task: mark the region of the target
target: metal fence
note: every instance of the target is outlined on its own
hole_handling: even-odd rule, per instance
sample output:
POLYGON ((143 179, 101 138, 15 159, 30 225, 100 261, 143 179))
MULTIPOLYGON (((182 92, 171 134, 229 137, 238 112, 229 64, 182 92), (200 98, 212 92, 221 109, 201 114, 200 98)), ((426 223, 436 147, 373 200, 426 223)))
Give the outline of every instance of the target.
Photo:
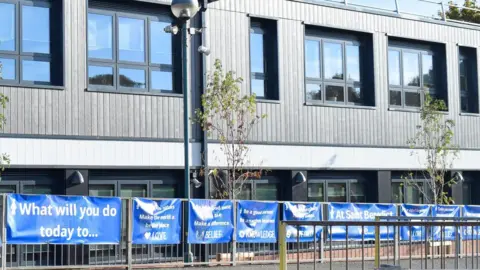
MULTIPOLYGON (((6 198, 4 194, 0 207, 3 214, 2 224, 1 269, 82 269, 120 268, 124 269, 177 267, 190 266, 225 266, 245 264, 258 264, 279 263, 281 242, 273 243, 238 243, 235 238, 236 232, 236 216, 234 220, 234 237, 232 242, 219 244, 187 244, 187 218, 188 210, 188 201, 182 198, 182 235, 180 244, 170 245, 148 245, 132 244, 132 198, 122 198, 122 207, 121 242, 117 245, 63 245, 53 244, 31 245, 6 244, 5 228, 6 211, 4 207, 6 198)), ((476 238, 471 240, 445 241, 400 241, 398 237, 398 231, 401 226, 415 226, 419 224, 431 229, 434 224, 429 218, 424 218, 420 221, 407 221, 406 218, 395 217, 396 220, 385 220, 373 225, 385 226, 389 225, 397 237, 387 240, 364 239, 364 232, 373 224, 368 222, 334 222, 322 221, 313 224, 324 228, 321 237, 310 242, 293 242, 285 243, 286 257, 287 263, 309 263, 315 265, 319 263, 328 264, 331 269, 338 263, 347 268, 350 263, 355 263, 362 269, 373 267, 376 258, 383 263, 398 264, 407 260, 418 262, 431 257, 437 267, 438 258, 461 258, 458 264, 478 267, 478 257, 480 246, 478 231, 476 226, 480 226, 480 220, 474 221, 463 219, 449 222, 457 222, 454 226, 459 229, 466 225, 475 232, 476 238), (348 238, 338 241, 333 241, 327 232, 334 226, 346 226, 346 231, 361 228, 362 239, 353 240, 348 238)), ((323 213, 327 213, 327 204, 322 204, 323 213)), ((279 209, 283 209, 283 202, 278 202, 279 209)), ((280 210, 277 219, 282 220, 280 210)), ((234 201, 234 210, 238 203, 234 201)), ((281 231, 278 237, 283 237, 281 231)), ((444 221, 449 218, 440 218, 444 221)))
POLYGON ((293 256, 296 260, 296 269, 306 264, 305 257, 312 258, 313 269, 316 269, 318 263, 328 264, 328 269, 377 269, 387 266, 396 266, 402 269, 480 269, 479 261, 480 255, 480 239, 478 230, 480 223, 480 219, 466 218, 427 218, 423 220, 401 217, 390 217, 383 221, 379 218, 375 221, 356 221, 352 222, 338 221, 284 221, 280 223, 279 234, 280 256, 280 270, 286 270, 293 256), (325 238, 308 251, 299 249, 293 250, 289 249, 286 240, 286 226, 307 226, 322 227, 325 232, 325 238), (365 241, 362 234, 362 239, 351 239, 348 235, 349 230, 361 228, 362 232, 371 227, 375 228, 375 241, 365 241), (421 235, 415 239, 409 234, 408 240, 400 238, 399 233, 403 227, 410 231, 415 227, 420 227, 421 235), (344 241, 333 240, 330 233, 337 226, 344 227, 346 232, 344 241), (464 240, 461 236, 462 230, 471 230, 475 232, 471 240, 464 240), (381 227, 392 230, 394 237, 388 237, 380 238, 381 227), (444 232, 447 227, 453 228, 456 233, 454 239, 447 238, 444 232), (439 228, 440 234, 439 238, 432 237, 432 232, 435 228, 439 228), (338 264, 338 258, 342 258, 342 264, 338 264))

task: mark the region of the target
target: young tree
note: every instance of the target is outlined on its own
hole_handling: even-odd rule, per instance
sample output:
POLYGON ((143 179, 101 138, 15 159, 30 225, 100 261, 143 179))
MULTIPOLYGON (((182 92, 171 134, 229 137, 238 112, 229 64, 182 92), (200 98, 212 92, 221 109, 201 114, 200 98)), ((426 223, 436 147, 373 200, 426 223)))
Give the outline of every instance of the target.
MULTIPOLYGON (((0 155, 0 169, 2 173, 4 171, 6 166, 10 164, 10 158, 8 154, 4 153, 0 155)), ((8 97, 3 94, 0 94, 0 105, 4 110, 6 107, 8 100, 9 102, 8 97)), ((6 122, 6 118, 4 114, 5 113, 0 113, 0 129, 4 129, 3 128, 6 122)), ((3 65, 1 61, 0 62, 0 81, 4 79, 2 74, 3 69, 3 65)))
POLYGON ((404 177, 406 184, 414 187, 421 193, 428 203, 435 204, 450 204, 454 202, 446 190, 446 187, 450 187, 457 182, 455 178, 450 176, 449 171, 453 168, 453 163, 458 156, 458 147, 453 143, 454 133, 453 129, 455 125, 454 120, 446 119, 441 111, 446 111, 447 108, 444 101, 435 99, 426 93, 424 105, 421 110, 421 124, 417 126, 417 131, 414 137, 407 142, 412 149, 418 149, 411 153, 419 156, 420 165, 426 168, 424 172, 425 182, 424 187, 420 186, 416 181, 413 181, 413 172, 404 177))
MULTIPOLYGON (((465 0, 463 7, 467 7, 465 8, 460 7, 456 6, 451 0, 449 3, 448 9, 445 11, 445 15, 447 19, 462 21, 474 23, 480 23, 480 11, 470 10, 472 9, 466 9, 469 8, 480 9, 480 6, 477 6, 477 1, 475 0, 465 0)), ((440 16, 443 16, 440 11, 440 16)))
POLYGON ((217 59, 214 65, 214 73, 208 75, 208 79, 207 88, 201 98, 203 110, 197 108, 193 121, 199 123, 202 129, 207 132, 208 137, 216 136, 219 139, 220 149, 219 157, 226 161, 226 167, 222 169, 215 168, 203 173, 207 173, 216 191, 214 197, 221 199, 230 198, 235 200, 242 191, 246 181, 258 178, 262 175, 262 170, 251 170, 255 166, 250 162, 249 155, 250 150, 247 144, 248 139, 252 131, 266 115, 257 115, 256 110, 256 95, 242 94, 240 86, 244 79, 235 76, 234 71, 224 72, 221 61, 217 59))

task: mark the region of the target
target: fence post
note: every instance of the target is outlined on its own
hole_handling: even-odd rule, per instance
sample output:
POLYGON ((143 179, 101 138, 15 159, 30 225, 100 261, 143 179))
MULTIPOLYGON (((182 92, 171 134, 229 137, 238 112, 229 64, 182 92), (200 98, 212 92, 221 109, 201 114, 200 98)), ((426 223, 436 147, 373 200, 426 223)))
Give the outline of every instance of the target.
POLYGON ((399 240, 399 235, 400 227, 396 226, 394 228, 394 250, 395 248, 394 257, 394 265, 400 265, 400 257, 399 240))
POLYGON ((2 266, 1 264, 1 269, 4 270, 7 268, 6 265, 6 260, 7 254, 6 256, 7 251, 6 232, 6 194, 3 194, 2 197, 3 204, 2 205, 2 237, 1 242, 2 246, 1 259, 2 266))
MULTIPOLYGON (((287 255, 286 236, 286 225, 285 223, 280 221, 279 232, 279 253, 280 265, 279 270, 287 270, 287 255)), ((299 254, 296 255, 299 256, 299 254)))
POLYGON ((132 200, 130 197, 127 202, 127 211, 126 215, 127 221, 127 248, 127 266, 128 270, 132 270, 133 267, 132 264, 132 217, 131 212, 132 214, 133 206, 132 200))
POLYGON ((380 265, 380 227, 378 223, 380 221, 380 217, 376 216, 375 220, 377 223, 375 227, 375 265, 375 269, 379 269, 380 265))
POLYGON ((237 233, 237 204, 235 200, 233 200, 233 223, 234 227, 232 239, 232 255, 231 253, 232 266, 236 266, 236 265, 237 241, 236 237, 237 233))

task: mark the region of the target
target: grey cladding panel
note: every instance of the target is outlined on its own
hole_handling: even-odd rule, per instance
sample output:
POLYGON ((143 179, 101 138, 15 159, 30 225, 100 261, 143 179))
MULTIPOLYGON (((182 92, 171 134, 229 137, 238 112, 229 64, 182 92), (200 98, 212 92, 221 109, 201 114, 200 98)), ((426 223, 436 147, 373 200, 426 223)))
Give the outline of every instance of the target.
POLYGON ((390 146, 406 146, 407 139, 414 135, 415 127, 419 122, 419 113, 389 110, 388 73, 387 57, 388 35, 393 36, 444 43, 446 51, 449 109, 448 117, 456 121, 456 141, 463 148, 480 148, 480 117, 460 116, 457 43, 475 47, 480 43, 480 31, 435 23, 374 14, 284 0, 225 0, 214 3, 209 11, 208 19, 210 35, 208 42, 213 45, 211 59, 219 58, 223 60, 226 67, 235 71, 246 79, 241 90, 249 92, 249 51, 248 34, 241 39, 241 35, 248 32, 249 16, 272 17, 278 20, 280 79, 280 104, 258 103, 258 111, 270 115, 252 135, 252 140, 301 144, 369 145, 390 146), (304 55, 303 39, 304 23, 311 25, 317 25, 373 33, 375 85, 375 108, 343 108, 312 106, 305 106, 304 81, 304 55))

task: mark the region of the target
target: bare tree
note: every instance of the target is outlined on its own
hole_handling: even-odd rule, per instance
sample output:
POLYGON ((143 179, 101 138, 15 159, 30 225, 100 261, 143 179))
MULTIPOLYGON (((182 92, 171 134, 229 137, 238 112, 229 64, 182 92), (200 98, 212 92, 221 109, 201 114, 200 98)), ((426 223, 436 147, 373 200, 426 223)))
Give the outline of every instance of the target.
POLYGON ((214 65, 214 73, 208 75, 208 79, 207 88, 201 98, 201 101, 203 110, 197 109, 193 120, 201 125, 202 129, 207 132, 207 136, 210 138, 214 136, 219 140, 220 148, 217 158, 224 160, 226 164, 225 168, 215 168, 203 173, 207 173, 215 189, 215 198, 228 198, 235 199, 242 192, 244 185, 247 181, 261 177, 262 173, 261 169, 251 169, 259 166, 252 165, 249 157, 250 149, 247 144, 248 139, 252 131, 266 115, 257 115, 256 110, 256 96, 253 94, 242 94, 240 86, 244 79, 235 76, 234 71, 224 72, 221 61, 217 59, 214 65))
POLYGON ((449 204, 454 203, 452 199, 447 192, 446 187, 450 187, 456 183, 455 177, 451 177, 449 173, 453 167, 453 163, 458 157, 458 147, 453 143, 454 133, 453 129, 455 125, 454 120, 446 119, 443 113, 447 108, 444 101, 435 99, 426 93, 424 105, 421 110, 421 124, 417 126, 417 131, 414 137, 407 142, 413 150, 412 155, 416 154, 418 156, 420 165, 425 168, 423 175, 425 179, 424 187, 420 186, 418 182, 414 181, 413 173, 409 173, 409 175, 404 177, 406 184, 414 187, 421 193, 428 203, 435 204, 449 204))

